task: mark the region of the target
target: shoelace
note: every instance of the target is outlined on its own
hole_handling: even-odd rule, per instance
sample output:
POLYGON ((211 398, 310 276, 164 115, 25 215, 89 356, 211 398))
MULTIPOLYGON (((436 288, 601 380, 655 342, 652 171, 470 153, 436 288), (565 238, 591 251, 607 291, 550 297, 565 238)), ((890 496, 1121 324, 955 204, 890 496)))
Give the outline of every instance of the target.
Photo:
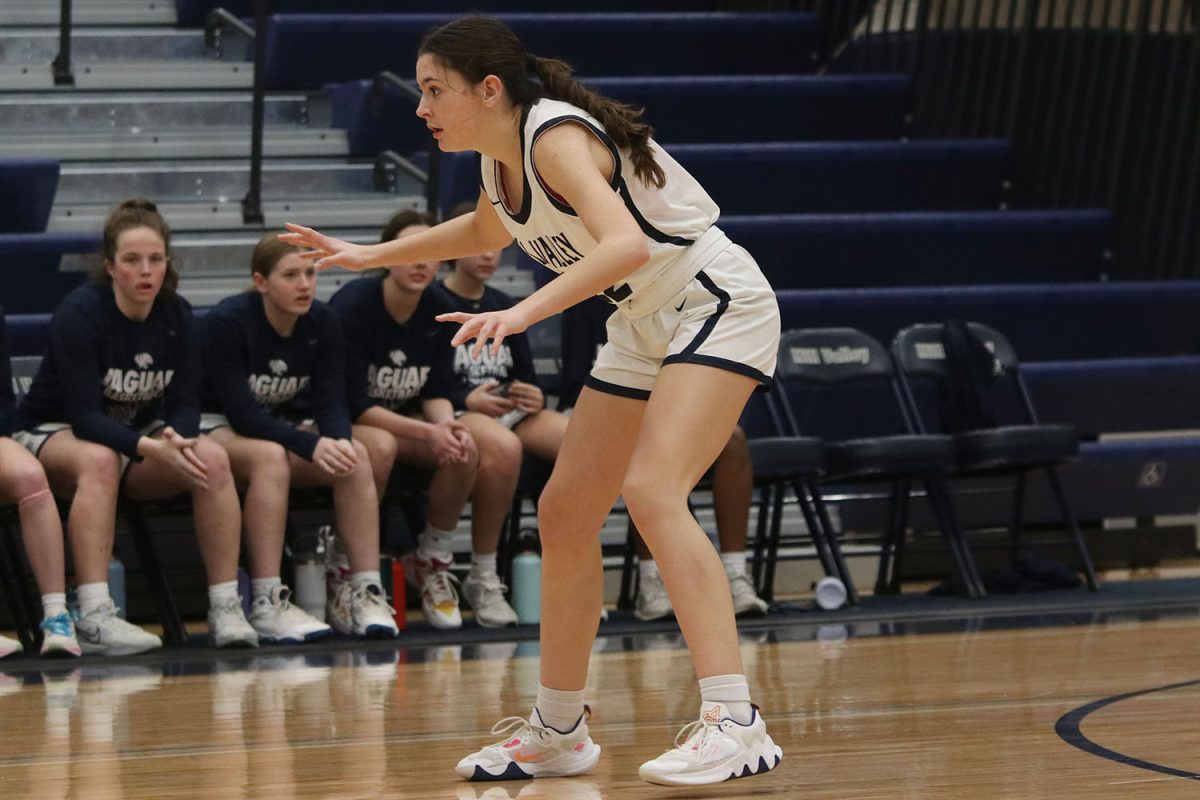
POLYGON ((703 720, 696 720, 684 726, 677 734, 674 741, 675 749, 689 752, 688 744, 695 736, 699 735, 699 740, 695 744, 694 750, 699 753, 711 733, 719 729, 719 724, 713 723, 703 720))
POLYGON ((458 604, 459 596, 455 586, 458 582, 457 578, 447 570, 435 570, 429 574, 424 587, 425 591, 429 591, 435 600, 449 599, 458 604))
POLYGON ((528 719, 516 716, 511 716, 502 719, 495 724, 491 730, 491 734, 495 736, 504 736, 503 740, 495 746, 499 746, 506 743, 514 737, 519 738, 524 738, 528 732, 533 734, 538 740, 539 744, 546 745, 550 742, 551 733, 548 729, 531 724, 528 719))
POLYGON ((503 594, 507 591, 508 587, 500 581, 498 575, 491 574, 479 579, 472 581, 480 586, 487 592, 496 592, 503 594))
POLYGON ((69 616, 65 613, 61 613, 57 615, 43 619, 39 626, 44 631, 50 635, 66 637, 71 637, 73 634, 73 629, 69 616))
POLYGON ((386 600, 384 595, 381 590, 374 592, 369 591, 370 584, 365 584, 355 590, 355 598, 362 604, 368 604, 381 606, 390 615, 394 615, 396 612, 386 600))

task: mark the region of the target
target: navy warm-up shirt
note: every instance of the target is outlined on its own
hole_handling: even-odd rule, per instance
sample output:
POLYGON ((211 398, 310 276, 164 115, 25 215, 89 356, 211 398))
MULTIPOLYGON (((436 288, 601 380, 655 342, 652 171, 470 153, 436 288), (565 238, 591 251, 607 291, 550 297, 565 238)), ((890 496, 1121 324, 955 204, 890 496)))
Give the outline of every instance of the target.
MULTIPOLYGON (((472 356, 470 351, 474 341, 465 342, 456 348, 454 356, 455 390, 451 398, 456 409, 466 409, 466 396, 475 388, 492 380, 501 381, 512 378, 531 385, 537 383, 532 352, 526 335, 522 333, 505 337, 498 354, 492 356, 489 345, 477 356, 472 356)), ((503 310, 512 307, 514 301, 507 294, 488 286, 484 286, 484 293, 479 300, 468 299, 456 294, 445 285, 444 281, 439 281, 432 287, 440 293, 456 312, 479 313, 503 310)))
POLYGON ((67 294, 54 313, 45 354, 29 391, 20 404, 17 424, 24 430, 45 422, 67 422, 77 438, 102 444, 137 460, 138 429, 161 418, 184 438, 198 434, 200 361, 190 304, 181 298, 157 298, 146 321, 129 320, 118 308, 112 286, 89 282, 67 294))
POLYGON ((366 277, 346 283, 329 301, 342 320, 346 342, 346 394, 351 418, 357 420, 362 413, 376 405, 397 413, 411 415, 421 413, 421 399, 450 398, 454 387, 453 362, 454 351, 449 344, 456 326, 435 321, 436 315, 452 310, 439 294, 426 289, 409 320, 401 325, 393 319, 384 305, 383 286, 385 278, 366 277))
POLYGON ((6 332, 6 325, 3 307, 0 305, 0 436, 11 436, 15 428, 16 419, 14 395, 6 332))
POLYGON ((351 424, 344 399, 344 338, 338 317, 327 305, 315 300, 308 314, 299 317, 291 337, 282 337, 272 328, 265 315, 262 296, 256 292, 248 292, 224 299, 205 316, 203 327, 204 373, 204 409, 224 414, 235 432, 242 436, 273 441, 310 461, 320 435, 298 429, 295 424, 313 418, 321 435, 337 439, 351 439, 351 424))

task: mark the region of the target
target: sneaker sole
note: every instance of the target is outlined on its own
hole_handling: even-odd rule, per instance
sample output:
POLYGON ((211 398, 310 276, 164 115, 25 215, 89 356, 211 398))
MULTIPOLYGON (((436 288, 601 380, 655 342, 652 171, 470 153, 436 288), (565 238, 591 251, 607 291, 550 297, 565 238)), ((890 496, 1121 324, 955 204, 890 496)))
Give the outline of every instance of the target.
POLYGON ((95 654, 116 656, 133 655, 163 648, 161 642, 153 644, 139 645, 117 645, 93 644, 80 642, 82 654, 89 655, 95 654))
POLYGON ((47 658, 63 658, 80 657, 82 654, 82 649, 77 645, 73 648, 69 645, 55 643, 43 647, 40 651, 41 656, 47 658))
POLYGON ((398 637, 398 630, 392 627, 381 625, 371 625, 358 635, 360 638, 375 639, 394 639, 398 637))
POLYGON ((244 649, 253 649, 259 647, 259 641, 257 637, 252 641, 242 638, 238 638, 222 641, 209 637, 210 642, 214 648, 227 650, 244 649))
POLYGON ((602 749, 593 743, 592 751, 582 763, 578 763, 569 769, 555 769, 554 761, 541 764, 530 763, 522 765, 515 761, 510 761, 502 772, 494 774, 487 772, 480 764, 469 767, 456 768, 456 773, 463 779, 473 782, 480 782, 514 780, 525 780, 543 777, 569 777, 584 774, 591 771, 597 765, 602 749))
POLYGON ((688 786, 712 784, 766 773, 778 766, 782 759, 782 749, 767 735, 764 742, 751 750, 748 757, 733 760, 702 771, 687 773, 658 774, 644 764, 639 770, 639 776, 642 780, 653 784, 671 786, 688 786))
POLYGON ((313 632, 300 637, 292 636, 285 636, 275 637, 269 636, 259 633, 259 642, 269 644, 297 644, 321 640, 333 635, 334 631, 332 627, 325 630, 313 632))

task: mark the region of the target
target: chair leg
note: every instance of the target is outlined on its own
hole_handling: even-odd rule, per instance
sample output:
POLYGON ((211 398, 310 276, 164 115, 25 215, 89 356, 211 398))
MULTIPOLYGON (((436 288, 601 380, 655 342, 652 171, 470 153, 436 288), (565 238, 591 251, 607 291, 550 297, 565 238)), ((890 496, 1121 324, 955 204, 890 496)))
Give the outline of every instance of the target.
POLYGON ((756 589, 761 589, 765 567, 765 554, 767 543, 767 524, 770 511, 770 505, 772 486, 768 484, 759 488, 759 495, 758 512, 752 561, 752 582, 756 589))
POLYGON ((774 602, 774 586, 775 574, 778 561, 778 553, 781 535, 784 493, 782 487, 777 487, 773 495, 772 514, 763 578, 763 583, 758 595, 767 602, 774 602))
POLYGON ((628 610, 634 608, 636 591, 635 576, 635 570, 636 550, 634 544, 634 537, 638 530, 630 517, 627 521, 627 536, 624 548, 621 581, 617 607, 622 610, 628 610))
POLYGON ((892 481, 891 495, 889 499, 887 524, 881 544, 880 555, 875 587, 876 594, 895 593, 898 583, 899 568, 896 563, 899 558, 904 538, 904 522, 907 512, 908 482, 905 478, 892 481))
POLYGON ((1010 534, 1009 548, 1010 552, 1010 562, 1015 562, 1019 556, 1019 551, 1023 528, 1023 507, 1027 484, 1026 475, 1022 473, 1016 477, 1013 500, 1013 513, 1010 534))
POLYGON ((1100 587, 1086 543, 1070 508, 1054 467, 1047 467, 1046 471, 1052 488, 1065 520, 1069 527, 1077 547, 1085 574, 1085 580, 1090 591, 1098 591, 1100 587))
POLYGON ((152 540, 152 535, 142 510, 134 504, 126 510, 126 517, 140 564, 145 575, 163 627, 164 638, 168 643, 184 645, 187 641, 187 635, 165 575, 152 540))
POLYGON ((823 521, 818 519, 810 503, 810 497, 806 482, 798 477, 793 479, 792 486, 798 505, 809 531, 809 536, 814 546, 815 551, 824 571, 827 576, 835 576, 841 578, 841 571, 833 555, 834 543, 830 541, 828 530, 823 521))
POLYGON ((837 532, 829 516, 827 507, 820 492, 819 487, 814 479, 808 478, 803 482, 809 493, 808 496, 818 521, 819 526, 822 530, 835 565, 837 575, 842 582, 847 592, 847 602, 851 605, 859 605, 860 597, 841 550, 837 532))
POLYGON ((935 477, 926 477, 924 481, 927 493, 938 517, 941 529, 969 597, 980 598, 986 596, 986 591, 953 510, 949 495, 940 479, 935 477))

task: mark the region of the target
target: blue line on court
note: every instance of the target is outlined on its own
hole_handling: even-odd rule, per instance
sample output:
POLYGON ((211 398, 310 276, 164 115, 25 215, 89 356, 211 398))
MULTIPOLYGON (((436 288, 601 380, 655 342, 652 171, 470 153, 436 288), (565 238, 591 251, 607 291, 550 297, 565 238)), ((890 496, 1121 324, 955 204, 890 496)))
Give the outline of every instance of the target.
POLYGON ((1193 780, 1200 780, 1200 773, 1175 768, 1147 761, 1123 754, 1104 747, 1087 738, 1081 731, 1080 727, 1083 721, 1088 715, 1097 710, 1121 701, 1153 693, 1171 690, 1200 684, 1200 680, 1193 680, 1114 696, 1095 701, 1070 711, 1058 719, 1055 726, 1056 733, 1067 743, 1088 753, 1116 762, 1138 768, 1193 780))

